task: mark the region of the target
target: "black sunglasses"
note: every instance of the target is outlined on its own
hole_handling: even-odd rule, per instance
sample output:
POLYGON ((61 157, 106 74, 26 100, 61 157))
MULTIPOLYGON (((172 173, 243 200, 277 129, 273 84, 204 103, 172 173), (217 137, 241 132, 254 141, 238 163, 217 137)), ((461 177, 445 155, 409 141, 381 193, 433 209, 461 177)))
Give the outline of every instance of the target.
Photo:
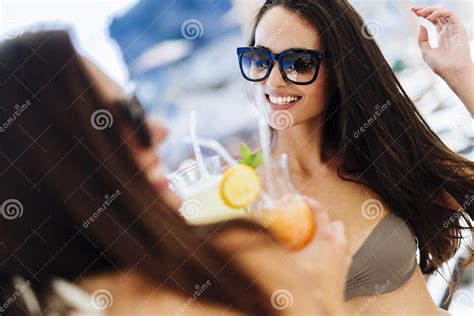
POLYGON ((147 147, 151 146, 151 138, 149 130, 147 125, 145 121, 146 116, 145 111, 138 98, 134 94, 130 96, 123 99, 119 102, 119 107, 122 114, 131 126, 133 130, 138 136, 142 146, 147 147))
POLYGON ((276 59, 279 65, 281 76, 288 82, 298 85, 307 85, 313 83, 317 78, 322 60, 330 57, 328 52, 302 49, 289 49, 278 54, 274 54, 266 48, 262 47, 238 47, 237 53, 239 61, 239 66, 243 77, 248 81, 257 82, 266 80, 269 76, 274 65, 276 59))

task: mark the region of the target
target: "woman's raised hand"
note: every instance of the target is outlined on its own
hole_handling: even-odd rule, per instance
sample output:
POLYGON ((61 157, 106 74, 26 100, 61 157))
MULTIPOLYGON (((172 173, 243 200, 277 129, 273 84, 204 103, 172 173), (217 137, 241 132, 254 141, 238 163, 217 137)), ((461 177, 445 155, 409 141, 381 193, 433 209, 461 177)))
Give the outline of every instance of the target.
POLYGON ((425 27, 420 26, 419 41, 420 48, 424 59, 433 71, 446 81, 447 83, 458 96, 473 116, 474 114, 474 94, 472 90, 472 84, 474 80, 474 68, 471 57, 467 33, 457 16, 451 10, 442 8, 430 7, 415 7, 411 9, 415 15, 427 19, 436 26, 439 38, 439 42, 438 47, 434 48, 429 44, 429 40, 428 33, 425 27))
POLYGON ((467 32, 456 15, 451 10, 447 9, 431 7, 416 7, 411 10, 418 16, 427 19, 436 26, 439 38, 439 45, 435 48, 431 47, 428 41, 428 33, 425 27, 420 26, 419 43, 424 59, 432 69, 436 73, 445 79, 464 71, 472 66, 472 62, 469 47, 467 32))

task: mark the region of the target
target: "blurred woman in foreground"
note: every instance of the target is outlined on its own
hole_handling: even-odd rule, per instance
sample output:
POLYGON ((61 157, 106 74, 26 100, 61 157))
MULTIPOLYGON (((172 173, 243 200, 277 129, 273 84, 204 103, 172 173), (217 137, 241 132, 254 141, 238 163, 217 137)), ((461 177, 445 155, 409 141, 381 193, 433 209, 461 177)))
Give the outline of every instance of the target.
POLYGON ((1 129, 0 154, 2 216, 0 220, 0 263, 3 311, 4 315, 25 315, 82 313, 89 315, 104 313, 125 315, 237 313, 254 314, 297 314, 318 312, 322 315, 340 315, 345 277, 350 262, 342 224, 338 222, 329 223, 328 217, 308 199, 318 218, 318 233, 313 242, 302 252, 288 253, 271 236, 256 225, 246 222, 234 222, 198 229, 188 226, 178 215, 179 201, 168 188, 155 150, 166 136, 166 131, 155 122, 144 118, 143 110, 135 98, 125 98, 122 89, 76 52, 67 33, 62 30, 24 35, 17 39, 4 42, 0 47, 0 71, 1 129))

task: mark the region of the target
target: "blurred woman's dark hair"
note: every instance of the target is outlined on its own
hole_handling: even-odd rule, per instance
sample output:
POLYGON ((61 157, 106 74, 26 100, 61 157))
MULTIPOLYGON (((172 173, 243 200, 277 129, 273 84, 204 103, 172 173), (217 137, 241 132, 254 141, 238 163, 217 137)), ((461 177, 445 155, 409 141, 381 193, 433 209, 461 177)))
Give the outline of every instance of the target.
MULTIPOLYGON (((87 276, 107 272, 136 270, 158 286, 162 285, 186 297, 192 296, 197 286, 208 282, 212 283, 199 298, 228 306, 232 309, 250 314, 271 314, 273 310, 265 294, 248 275, 232 262, 231 257, 208 242, 209 236, 200 235, 184 222, 180 216, 161 201, 133 158, 133 153, 122 136, 125 123, 119 110, 104 99, 75 49, 67 32, 59 30, 24 34, 18 38, 3 42, 0 47, 0 179, 2 211, 0 218, 0 262, 2 299, 9 298, 18 286, 12 287, 14 279, 28 281, 29 289, 37 295, 41 310, 47 306, 51 280, 58 277, 73 283, 81 280, 87 276), (106 129, 90 120, 99 111, 111 114, 105 118, 106 129)), ((5 312, 17 315, 23 313, 27 304, 17 297, 16 309, 11 305, 5 312)))
POLYGON ((284 8, 294 15, 304 19, 319 32, 320 39, 332 56, 327 61, 336 83, 337 90, 325 113, 324 135, 326 144, 332 144, 341 155, 343 160, 338 172, 341 179, 366 185, 379 195, 389 205, 391 210, 409 223, 413 229, 419 243, 421 271, 426 274, 434 272, 459 249, 463 231, 472 232, 473 228, 470 218, 474 218, 474 163, 460 156, 447 147, 431 129, 417 110, 393 72, 373 38, 362 18, 347 0, 272 0, 265 3, 257 14, 249 44, 254 47, 256 29, 263 16, 274 7, 284 8), (360 131, 367 123, 371 123, 370 128, 360 131), (373 118, 377 111, 380 116, 377 120, 373 118))

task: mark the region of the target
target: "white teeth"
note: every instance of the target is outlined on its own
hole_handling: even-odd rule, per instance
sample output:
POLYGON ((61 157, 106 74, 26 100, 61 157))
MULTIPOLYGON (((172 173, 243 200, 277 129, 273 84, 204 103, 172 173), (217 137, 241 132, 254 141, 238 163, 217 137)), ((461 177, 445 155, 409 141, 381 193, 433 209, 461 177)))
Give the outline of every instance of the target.
POLYGON ((284 105, 298 100, 300 98, 292 96, 278 97, 269 95, 269 97, 270 101, 274 104, 280 105, 284 105))

